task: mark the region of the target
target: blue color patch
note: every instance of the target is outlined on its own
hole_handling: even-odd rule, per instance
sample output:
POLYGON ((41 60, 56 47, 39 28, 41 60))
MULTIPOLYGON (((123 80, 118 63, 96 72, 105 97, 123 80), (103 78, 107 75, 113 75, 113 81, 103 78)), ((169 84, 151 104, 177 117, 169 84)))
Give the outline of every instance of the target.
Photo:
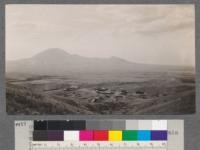
POLYGON ((138 140, 141 141, 150 141, 151 139, 151 131, 149 130, 139 130, 138 133, 138 140))

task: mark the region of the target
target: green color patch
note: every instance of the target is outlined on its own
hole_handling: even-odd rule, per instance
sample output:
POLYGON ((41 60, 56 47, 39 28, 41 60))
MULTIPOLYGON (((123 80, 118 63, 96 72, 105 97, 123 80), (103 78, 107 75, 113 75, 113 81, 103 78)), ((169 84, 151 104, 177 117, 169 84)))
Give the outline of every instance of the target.
POLYGON ((137 131, 135 130, 123 130, 122 135, 122 140, 125 141, 136 141, 137 139, 137 131))

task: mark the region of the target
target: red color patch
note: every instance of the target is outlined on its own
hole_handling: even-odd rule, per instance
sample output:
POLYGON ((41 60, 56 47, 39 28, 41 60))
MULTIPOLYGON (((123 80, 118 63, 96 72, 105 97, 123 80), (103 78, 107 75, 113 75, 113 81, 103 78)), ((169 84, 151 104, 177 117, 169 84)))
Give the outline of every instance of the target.
POLYGON ((108 141, 108 131, 106 130, 95 130, 94 133, 93 137, 94 135, 94 141, 108 141))

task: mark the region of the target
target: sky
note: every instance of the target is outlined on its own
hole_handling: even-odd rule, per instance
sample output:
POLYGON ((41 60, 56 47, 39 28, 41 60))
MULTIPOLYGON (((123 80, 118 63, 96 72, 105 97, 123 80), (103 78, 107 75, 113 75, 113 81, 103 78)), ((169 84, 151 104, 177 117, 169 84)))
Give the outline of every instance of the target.
POLYGON ((71 54, 75 54, 87 57, 104 57, 108 58, 114 56, 138 63, 150 64, 169 65, 194 66, 195 62, 195 22, 194 5, 183 4, 153 5, 78 5, 66 4, 61 5, 45 4, 41 5, 35 4, 8 4, 6 7, 6 60, 13 60, 32 57, 32 56, 49 48, 60 48, 71 54))

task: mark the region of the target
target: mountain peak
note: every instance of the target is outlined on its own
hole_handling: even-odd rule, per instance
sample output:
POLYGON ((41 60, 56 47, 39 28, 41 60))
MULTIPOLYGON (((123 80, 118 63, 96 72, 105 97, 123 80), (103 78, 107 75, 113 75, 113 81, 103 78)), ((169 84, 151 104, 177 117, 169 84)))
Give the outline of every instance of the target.
POLYGON ((54 54, 58 53, 63 54, 70 54, 68 53, 63 49, 57 48, 50 48, 48 49, 47 49, 37 54, 38 55, 45 53, 49 53, 54 54))
POLYGON ((43 58, 46 59, 51 58, 55 58, 60 59, 58 58, 63 58, 70 55, 70 54, 65 51, 65 50, 58 48, 50 48, 48 49, 47 49, 33 56, 33 58, 40 59, 40 58, 43 59, 43 58))
POLYGON ((65 50, 57 48, 52 48, 44 50, 30 58, 23 60, 14 61, 9 63, 9 69, 6 70, 9 72, 19 72, 40 74, 43 75, 43 74, 48 75, 64 75, 72 73, 102 73, 116 71, 122 72, 127 71, 144 70, 148 67, 149 69, 149 66, 145 65, 136 64, 119 57, 114 56, 105 58, 97 58, 83 57, 81 56, 68 53, 65 50))

